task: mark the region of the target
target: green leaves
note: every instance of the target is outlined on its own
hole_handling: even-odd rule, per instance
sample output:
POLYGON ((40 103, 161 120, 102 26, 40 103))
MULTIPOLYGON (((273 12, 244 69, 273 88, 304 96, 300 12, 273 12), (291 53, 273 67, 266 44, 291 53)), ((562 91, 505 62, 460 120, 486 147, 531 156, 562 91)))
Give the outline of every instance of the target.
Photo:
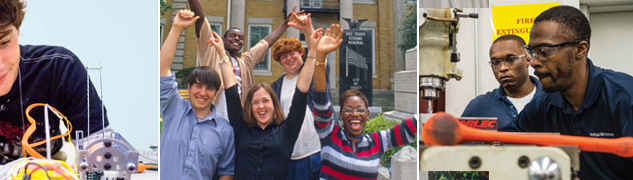
POLYGON ((168 4, 163 0, 159 0, 160 2, 160 18, 163 18, 164 14, 168 11, 170 11, 174 10, 173 6, 169 4, 168 4))
MULTIPOLYGON (((368 120, 365 127, 365 133, 370 133, 377 132, 377 131, 390 129, 394 127, 398 124, 396 121, 389 120, 384 118, 382 114, 379 114, 379 115, 375 117, 368 120)), ((391 160, 392 156, 400 150, 400 149, 405 146, 399 146, 388 150, 383 153, 381 157, 380 164, 388 168, 391 167, 391 160)), ((417 140, 407 145, 409 145, 417 149, 417 140)))
POLYGON ((417 45, 417 5, 413 5, 415 6, 408 6, 407 8, 410 12, 411 13, 407 14, 403 23, 403 28, 399 28, 398 31, 402 31, 406 32, 402 35, 402 37, 405 41, 402 43, 398 45, 398 48, 404 51, 405 51, 414 47, 417 45))

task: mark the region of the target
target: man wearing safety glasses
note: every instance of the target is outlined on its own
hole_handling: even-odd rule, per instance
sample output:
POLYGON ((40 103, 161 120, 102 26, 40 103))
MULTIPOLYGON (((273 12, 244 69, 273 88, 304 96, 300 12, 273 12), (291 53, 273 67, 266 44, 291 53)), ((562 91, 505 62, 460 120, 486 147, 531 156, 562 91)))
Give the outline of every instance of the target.
MULTIPOLYGON (((585 136, 607 138, 616 138, 628 136, 633 136, 633 77, 626 74, 596 67, 587 56, 590 45, 591 28, 587 19, 581 11, 573 7, 565 6, 558 6, 541 13, 535 20, 531 31, 529 45, 525 47, 532 60, 531 64, 546 93, 537 97, 525 107, 518 119, 502 129, 509 131, 536 132, 559 132, 564 135, 585 136)), ((577 176, 581 179, 632 179, 633 159, 605 153, 580 152, 580 170, 577 176)))
POLYGON ((521 37, 514 35, 505 35, 496 39, 490 47, 490 64, 495 77, 500 84, 500 87, 477 97, 470 102, 461 116, 464 117, 497 117, 498 127, 503 127, 517 118, 523 107, 533 99, 537 95, 542 93, 541 86, 537 78, 529 75, 530 58, 528 58, 524 48, 525 42, 521 37))

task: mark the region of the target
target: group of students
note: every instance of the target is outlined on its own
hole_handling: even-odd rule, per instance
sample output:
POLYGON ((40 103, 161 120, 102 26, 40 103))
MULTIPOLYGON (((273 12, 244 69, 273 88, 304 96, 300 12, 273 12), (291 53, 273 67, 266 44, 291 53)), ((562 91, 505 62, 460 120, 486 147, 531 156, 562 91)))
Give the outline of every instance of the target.
POLYGON ((282 25, 246 52, 240 52, 244 38, 240 29, 230 28, 223 37, 212 31, 203 13, 199 0, 188 0, 192 11, 186 10, 179 11, 174 18, 173 25, 161 48, 160 57, 160 100, 163 125, 161 136, 161 179, 212 179, 215 174, 220 179, 351 179, 377 179, 381 154, 388 149, 413 142, 417 131, 416 119, 409 119, 391 129, 368 134, 362 134, 369 115, 367 98, 358 90, 350 90, 343 93, 340 100, 340 117, 343 121, 343 128, 339 124, 332 105, 332 97, 328 81, 326 55, 341 46, 343 29, 333 24, 327 30, 313 29, 309 14, 291 13, 282 25), (193 70, 188 79, 189 100, 184 100, 178 92, 175 77, 170 70, 179 37, 183 30, 195 22, 198 47, 198 56, 202 66, 193 70), (253 66, 263 59, 271 43, 274 59, 279 62, 286 72, 272 86, 265 83, 254 83, 253 66), (289 26, 305 32, 307 49, 307 55, 298 39, 291 37, 277 40, 289 26))

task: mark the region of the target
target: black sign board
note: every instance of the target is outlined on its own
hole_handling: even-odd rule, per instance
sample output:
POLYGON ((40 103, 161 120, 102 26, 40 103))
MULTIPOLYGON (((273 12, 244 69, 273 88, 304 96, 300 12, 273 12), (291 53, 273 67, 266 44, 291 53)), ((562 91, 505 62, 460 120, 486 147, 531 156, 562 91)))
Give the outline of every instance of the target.
POLYGON ((372 74, 373 44, 372 39, 373 35, 372 31, 368 31, 355 29, 350 30, 345 30, 342 38, 343 40, 339 50, 339 93, 341 94, 350 89, 357 89, 365 95, 369 101, 369 106, 372 106, 372 74))

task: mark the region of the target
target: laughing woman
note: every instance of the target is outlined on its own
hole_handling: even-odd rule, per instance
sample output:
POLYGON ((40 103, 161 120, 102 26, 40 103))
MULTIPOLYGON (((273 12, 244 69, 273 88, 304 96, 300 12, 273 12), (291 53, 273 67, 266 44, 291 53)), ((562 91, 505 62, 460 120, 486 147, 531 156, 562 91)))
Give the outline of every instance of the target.
MULTIPOLYGON (((408 119, 391 129, 381 131, 372 133, 363 134, 364 128, 369 116, 368 101, 366 97, 359 91, 354 89, 346 91, 340 98, 340 116, 343 121, 343 128, 340 127, 338 121, 333 119, 331 101, 325 92, 325 71, 324 67, 318 66, 314 70, 314 88, 317 92, 314 101, 315 128, 321 139, 321 144, 322 148, 321 153, 322 158, 321 179, 377 179, 381 155, 387 150, 393 147, 405 145, 414 141, 417 130, 417 121, 414 119, 408 119)), ((329 51, 323 49, 319 45, 316 62, 325 62, 325 56, 329 51)))
MULTIPOLYGON (((224 86, 226 90, 227 107, 229 114, 229 120, 234 129, 235 135, 236 156, 235 161, 235 179, 284 179, 288 171, 288 166, 295 142, 301 129, 306 110, 307 92, 312 81, 315 63, 316 48, 320 39, 320 32, 315 32, 310 38, 315 39, 308 44, 309 52, 306 62, 297 80, 296 87, 288 117, 284 119, 284 115, 274 91, 266 84, 260 83, 248 90, 243 108, 240 101, 231 63, 226 63, 228 59, 225 54, 221 53, 222 59, 220 63, 224 86)), ((216 49, 223 49, 223 42, 219 35, 213 33, 215 38, 209 41, 216 49)), ((331 36, 326 33, 324 39, 331 36)))

